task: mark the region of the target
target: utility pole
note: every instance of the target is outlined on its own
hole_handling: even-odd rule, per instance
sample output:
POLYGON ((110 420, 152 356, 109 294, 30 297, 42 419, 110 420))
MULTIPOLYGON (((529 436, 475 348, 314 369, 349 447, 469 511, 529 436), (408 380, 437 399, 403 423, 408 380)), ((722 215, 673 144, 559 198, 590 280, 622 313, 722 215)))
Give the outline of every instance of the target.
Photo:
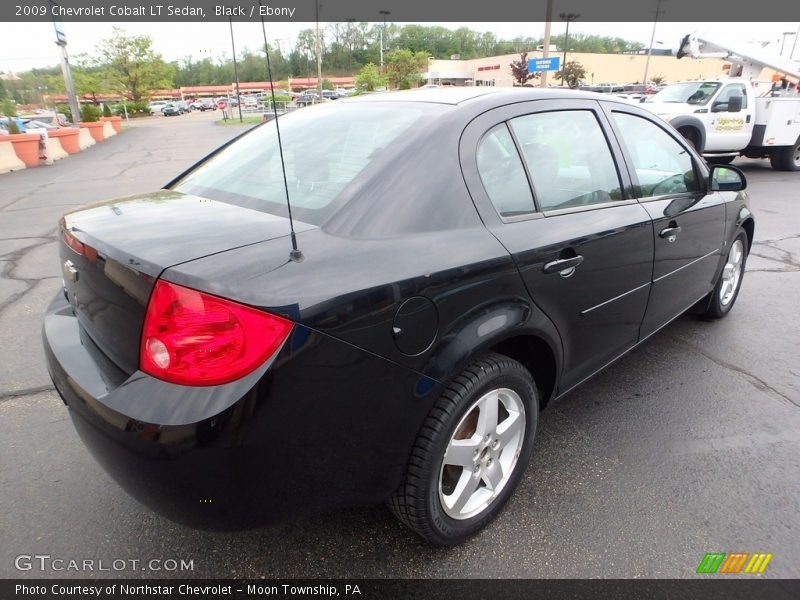
POLYGON ((795 50, 797 43, 798 37, 800 37, 800 27, 798 27, 798 29, 795 35, 795 36, 789 58, 791 60, 793 60, 795 50))
MULTIPOLYGON (((549 58, 550 37, 553 6, 553 0, 547 0, 546 11, 545 31, 544 36, 543 58, 549 58)), ((548 71, 543 71, 541 75, 541 80, 540 87, 547 88, 548 71)))
POLYGON ((645 85, 645 92, 646 90, 648 73, 649 69, 650 59, 656 31, 658 20, 661 13, 662 12, 660 8, 663 0, 657 0, 657 6, 655 12, 655 16, 651 35, 650 42, 647 52, 646 64, 642 83, 645 85))
MULTIPOLYGON (((81 120, 80 107, 76 95, 66 48, 66 37, 63 29, 63 25, 54 15, 53 20, 56 36, 56 44, 60 47, 61 53, 61 68, 64 81, 73 124, 76 127, 81 120)), ((55 0, 49 0, 51 7, 51 15, 57 14, 53 9, 54 6, 59 6, 55 0)))
POLYGON ((243 122, 239 84, 238 67, 236 56, 232 23, 232 17, 229 17, 231 39, 233 58, 234 67, 235 73, 235 80, 237 101, 237 105, 239 114, 240 123, 243 122))
POLYGON ((384 59, 384 36, 386 28, 386 17, 392 12, 385 10, 380 10, 378 14, 381 14, 383 18, 383 26, 380 33, 380 71, 383 75, 384 59))
MULTIPOLYGON (((786 38, 786 37, 791 35, 795 35, 795 32, 789 31, 782 33, 782 40, 780 52, 780 56, 783 57, 784 49, 786 38)), ((791 52, 790 54, 790 60, 791 58, 791 52)), ((794 46, 793 44, 793 48, 794 50, 794 46)))
POLYGON ((566 21, 566 25, 564 41, 563 62, 561 66, 562 76, 562 86, 566 85, 565 71, 568 46, 568 35, 570 22, 577 20, 580 16, 580 14, 574 13, 562 13, 559 14, 560 19, 566 21))
POLYGON ((322 88, 321 65, 322 61, 321 50, 321 42, 319 24, 319 15, 320 5, 318 0, 315 2, 316 12, 316 36, 315 40, 317 64, 317 89, 320 103, 322 100, 322 88))

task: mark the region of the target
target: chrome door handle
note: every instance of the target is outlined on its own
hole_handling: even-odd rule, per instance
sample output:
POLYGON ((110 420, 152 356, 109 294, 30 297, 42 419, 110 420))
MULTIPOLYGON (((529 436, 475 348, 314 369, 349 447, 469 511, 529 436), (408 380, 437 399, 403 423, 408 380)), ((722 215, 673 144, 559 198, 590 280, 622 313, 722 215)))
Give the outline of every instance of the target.
MULTIPOLYGON (((677 234, 681 232, 681 226, 674 226, 670 227, 664 229, 659 232, 659 237, 664 238, 674 238, 677 234)), ((673 239, 669 241, 674 241, 673 239)))
POLYGON ((543 271, 545 274, 560 273, 567 270, 576 268, 578 266, 583 262, 584 258, 581 254, 573 257, 564 259, 558 259, 544 264, 543 271))

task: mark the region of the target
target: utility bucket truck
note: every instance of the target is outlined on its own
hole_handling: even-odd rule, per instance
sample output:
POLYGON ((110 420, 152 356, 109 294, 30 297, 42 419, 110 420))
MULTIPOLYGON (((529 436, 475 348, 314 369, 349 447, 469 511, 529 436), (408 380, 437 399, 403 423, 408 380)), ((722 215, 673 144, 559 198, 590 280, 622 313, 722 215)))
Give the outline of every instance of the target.
POLYGON ((742 51, 690 34, 683 38, 677 57, 706 58, 723 58, 731 63, 730 76, 717 79, 681 82, 669 85, 641 105, 671 123, 710 163, 727 164, 740 154, 752 158, 769 158, 774 169, 785 171, 800 171, 800 95, 798 85, 800 78, 800 66, 790 60, 765 55, 758 49, 742 51), (772 81, 757 81, 763 68, 769 68, 777 72, 772 81))

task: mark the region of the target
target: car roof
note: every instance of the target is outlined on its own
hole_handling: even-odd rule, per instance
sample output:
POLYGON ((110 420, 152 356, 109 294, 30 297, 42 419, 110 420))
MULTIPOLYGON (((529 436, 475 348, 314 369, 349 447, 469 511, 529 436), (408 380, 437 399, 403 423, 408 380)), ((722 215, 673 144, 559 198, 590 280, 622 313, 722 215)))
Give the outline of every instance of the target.
POLYGON ((365 94, 344 99, 347 102, 414 102, 455 105, 461 105, 481 100, 494 104, 500 105, 507 103, 531 100, 558 99, 584 99, 614 101, 607 95, 575 90, 568 88, 491 87, 465 87, 448 86, 440 88, 421 88, 403 91, 365 94))

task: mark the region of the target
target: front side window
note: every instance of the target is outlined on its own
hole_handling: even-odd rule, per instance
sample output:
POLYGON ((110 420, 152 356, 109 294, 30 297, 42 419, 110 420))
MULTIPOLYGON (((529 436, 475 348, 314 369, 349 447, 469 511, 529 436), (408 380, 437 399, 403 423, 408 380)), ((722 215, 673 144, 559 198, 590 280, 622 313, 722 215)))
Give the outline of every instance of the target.
POLYGON ((747 109, 747 99, 746 90, 744 84, 730 84, 723 88, 718 97, 714 101, 713 107, 717 110, 724 111, 728 111, 730 98, 733 96, 742 96, 742 109, 747 109))
POLYGON ((586 110, 567 110, 533 114, 513 119, 510 125, 520 145, 532 182, 535 196, 541 209, 545 211, 594 205, 622 199, 620 179, 607 141, 593 112, 586 110))
POLYGON ((649 197, 696 191, 699 187, 691 156, 686 149, 661 128, 647 119, 626 113, 614 112, 613 117, 631 157, 638 181, 640 197, 649 197))

